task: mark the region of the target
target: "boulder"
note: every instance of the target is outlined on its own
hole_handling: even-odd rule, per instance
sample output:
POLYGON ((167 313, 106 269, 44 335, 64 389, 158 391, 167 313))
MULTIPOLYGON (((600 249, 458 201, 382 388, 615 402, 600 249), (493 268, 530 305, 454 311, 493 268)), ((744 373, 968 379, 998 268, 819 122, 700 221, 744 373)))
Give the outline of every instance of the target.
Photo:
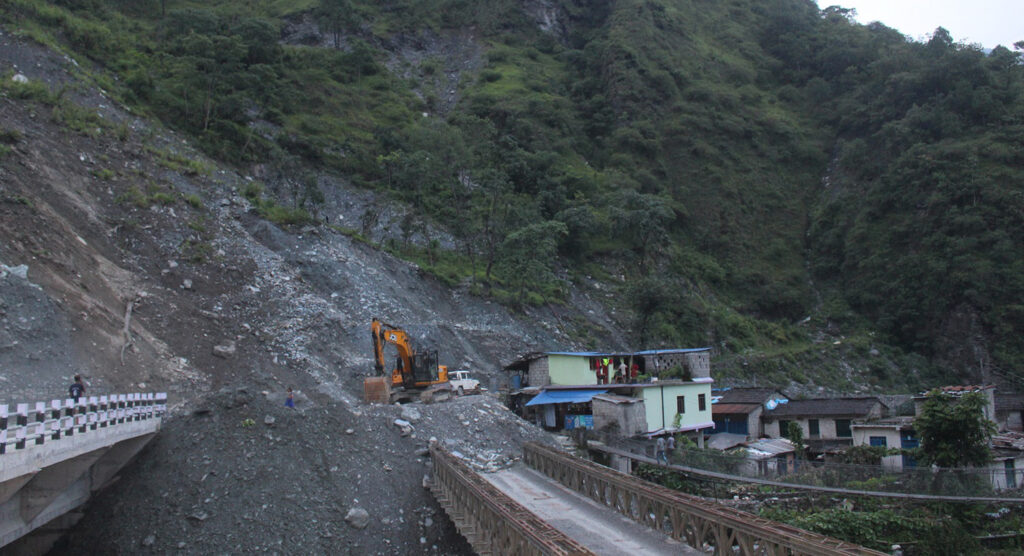
POLYGON ((370 517, 366 510, 355 506, 348 511, 345 517, 345 521, 351 526, 357 529, 363 529, 368 526, 370 517))
POLYGON ((416 407, 410 405, 406 405, 402 407, 401 418, 402 419, 411 423, 414 423, 423 418, 420 412, 416 407))
POLYGON ((221 358, 228 359, 234 356, 237 350, 235 342, 232 340, 226 340, 223 344, 217 345, 213 347, 213 355, 221 358))

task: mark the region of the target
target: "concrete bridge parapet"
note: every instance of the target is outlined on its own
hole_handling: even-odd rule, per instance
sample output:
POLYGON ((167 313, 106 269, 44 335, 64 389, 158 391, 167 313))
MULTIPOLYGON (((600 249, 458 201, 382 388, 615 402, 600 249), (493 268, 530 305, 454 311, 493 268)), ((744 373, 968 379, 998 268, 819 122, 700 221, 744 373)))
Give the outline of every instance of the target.
POLYGON ((131 393, 114 395, 30 403, 0 404, 0 553, 42 554, 82 515, 74 510, 85 503, 92 494, 110 482, 121 468, 132 459, 159 430, 166 410, 166 393, 131 393))

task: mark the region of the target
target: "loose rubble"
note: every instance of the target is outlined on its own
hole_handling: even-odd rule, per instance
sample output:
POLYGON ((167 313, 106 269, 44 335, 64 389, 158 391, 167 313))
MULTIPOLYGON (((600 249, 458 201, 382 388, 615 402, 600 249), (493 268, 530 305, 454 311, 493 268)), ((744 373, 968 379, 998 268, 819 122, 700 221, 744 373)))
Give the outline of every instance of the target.
POLYGON ((95 498, 81 523, 58 550, 106 553, 165 553, 183 548, 202 553, 233 553, 242 550, 299 553, 400 554, 416 553, 471 554, 471 550, 427 489, 430 472, 429 444, 436 442, 482 473, 502 469, 520 460, 522 443, 533 441, 554 445, 553 436, 513 415, 494 395, 463 396, 444 403, 370 406, 361 403, 353 407, 329 400, 315 405, 308 400, 294 410, 283 406, 281 393, 227 389, 205 399, 193 414, 168 421, 158 437, 144 450, 136 464, 125 469, 118 483, 95 498), (407 422, 412 431, 405 435, 394 421, 407 422), (172 482, 152 480, 157 475, 178 477, 172 482), (415 426, 400 417, 418 414, 415 426))

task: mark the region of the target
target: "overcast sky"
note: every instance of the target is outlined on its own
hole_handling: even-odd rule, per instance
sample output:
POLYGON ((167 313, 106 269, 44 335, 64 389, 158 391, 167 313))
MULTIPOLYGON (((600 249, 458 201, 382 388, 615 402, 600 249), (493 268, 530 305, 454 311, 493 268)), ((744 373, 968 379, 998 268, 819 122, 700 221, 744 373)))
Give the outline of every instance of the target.
POLYGON ((979 43, 988 49, 1000 44, 1013 50, 1013 43, 1024 39, 1024 0, 817 0, 819 8, 836 5, 857 10, 857 22, 866 23, 878 21, 907 35, 916 40, 923 40, 939 26, 946 28, 957 42, 964 41, 968 43, 979 43))

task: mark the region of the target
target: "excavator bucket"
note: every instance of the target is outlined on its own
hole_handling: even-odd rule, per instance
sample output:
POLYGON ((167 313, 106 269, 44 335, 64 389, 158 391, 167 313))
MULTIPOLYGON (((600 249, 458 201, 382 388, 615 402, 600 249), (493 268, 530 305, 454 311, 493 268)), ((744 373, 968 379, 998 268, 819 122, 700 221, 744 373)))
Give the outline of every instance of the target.
POLYGON ((386 404, 390 403, 391 397, 391 388, 388 378, 384 377, 368 377, 364 379, 364 400, 368 403, 373 403, 386 404))

